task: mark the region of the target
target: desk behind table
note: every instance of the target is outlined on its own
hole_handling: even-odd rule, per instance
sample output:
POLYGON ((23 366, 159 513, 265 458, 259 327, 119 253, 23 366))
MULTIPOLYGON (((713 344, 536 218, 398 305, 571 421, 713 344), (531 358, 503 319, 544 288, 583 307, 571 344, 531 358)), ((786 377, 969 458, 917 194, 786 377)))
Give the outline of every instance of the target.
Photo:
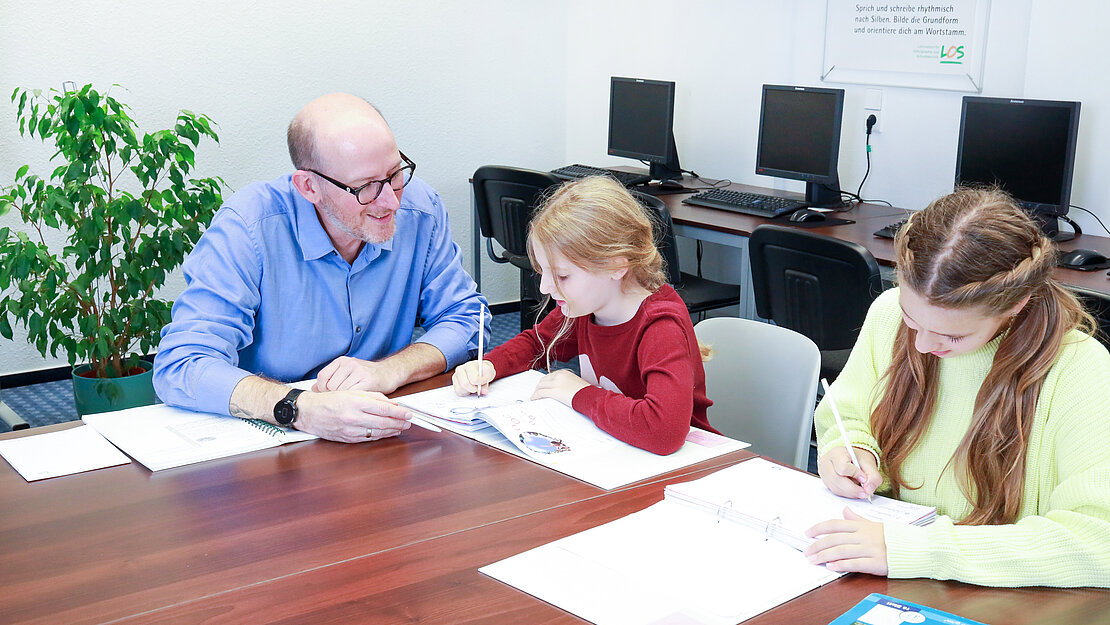
MULTIPOLYGON (((770 223, 789 225, 789 220, 779 218, 774 220, 685 204, 681 202, 688 194, 661 195, 671 213, 677 235, 698 239, 741 249, 742 300, 740 317, 756 318, 750 278, 751 274, 747 248, 747 238, 757 226, 770 223)), ((875 231, 910 214, 907 209, 871 203, 856 204, 850 210, 834 213, 840 217, 856 221, 852 224, 807 228, 813 232, 860 244, 875 256, 880 265, 893 268, 895 259, 892 240, 874 236, 875 231)), ((1054 275, 1060 282, 1110 294, 1110 278, 1105 271, 1083 272, 1069 269, 1057 268, 1054 275)), ((1080 248, 1090 248, 1110 257, 1110 238, 1088 234, 1083 234, 1070 241, 1060 243, 1059 248, 1064 251, 1080 248)), ((731 184, 729 189, 800 199, 802 194, 780 191, 747 185, 731 184)), ((695 187, 696 181, 686 177, 684 184, 695 187)))

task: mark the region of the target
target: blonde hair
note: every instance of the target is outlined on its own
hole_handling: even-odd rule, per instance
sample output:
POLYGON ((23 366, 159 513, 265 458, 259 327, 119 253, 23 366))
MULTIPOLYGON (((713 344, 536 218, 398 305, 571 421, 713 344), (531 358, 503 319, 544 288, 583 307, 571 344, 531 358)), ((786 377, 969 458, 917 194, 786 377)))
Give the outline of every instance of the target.
MULTIPOLYGON (((608 177, 589 177, 564 184, 543 200, 529 224, 527 251, 533 267, 537 272, 541 271, 534 254, 536 243, 549 252, 554 251, 579 268, 593 272, 611 269, 615 261, 627 261, 628 270, 621 285, 635 284, 651 292, 658 290, 666 281, 664 261, 656 245, 652 218, 631 193, 620 184, 608 177)), ((574 319, 566 318, 562 326, 543 351, 549 370, 553 346, 570 330, 574 319)), ((538 310, 541 315, 551 298, 547 295, 538 310)))
MULTIPOLYGON (((949 463, 960 471, 959 486, 974 508, 961 523, 971 525, 1014 523, 1021 508, 1027 446, 1041 386, 1059 353, 1065 333, 1076 327, 1090 333, 1095 325, 1076 298, 1052 277, 1056 256, 1055 247, 1010 196, 996 188, 962 188, 933 202, 924 210, 912 215, 894 241, 899 282, 924 298, 931 305, 949 309, 976 308, 996 317, 1007 313, 1029 298, 1004 332, 992 365, 975 399, 971 425, 949 463)), ((890 368, 884 373, 886 389, 870 419, 896 498, 901 488, 912 488, 902 476, 901 467, 928 427, 936 404, 939 359, 915 350, 913 332, 902 322, 897 332, 890 368)))

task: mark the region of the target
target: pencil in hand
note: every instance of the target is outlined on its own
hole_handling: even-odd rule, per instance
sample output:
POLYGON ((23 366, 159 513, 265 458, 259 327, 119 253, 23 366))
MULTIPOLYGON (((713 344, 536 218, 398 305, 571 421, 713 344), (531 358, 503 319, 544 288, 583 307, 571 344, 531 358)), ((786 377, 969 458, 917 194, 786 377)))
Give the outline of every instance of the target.
MULTIPOLYGON (((856 467, 859 482, 862 487, 866 481, 866 476, 850 442, 843 422, 831 393, 830 387, 826 379, 822 377, 821 382, 825 392, 825 397, 828 401, 841 435, 842 443, 846 449, 854 466, 856 467)), ((868 501, 871 502, 873 497, 872 493, 868 493, 868 501)))

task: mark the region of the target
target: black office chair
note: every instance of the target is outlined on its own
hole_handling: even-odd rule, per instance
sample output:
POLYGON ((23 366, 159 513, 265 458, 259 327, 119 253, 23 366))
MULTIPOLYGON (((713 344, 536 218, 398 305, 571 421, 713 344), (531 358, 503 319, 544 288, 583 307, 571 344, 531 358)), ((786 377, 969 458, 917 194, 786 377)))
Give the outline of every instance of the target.
POLYGON ((640 192, 633 191, 633 195, 651 215, 655 231, 656 244, 666 263, 667 280, 675 289, 686 304, 688 310, 691 314, 739 304, 741 296, 740 285, 718 282, 681 271, 676 245, 672 218, 664 202, 660 198, 640 192))
POLYGON ((1095 319, 1097 324, 1097 330, 1095 337, 1110 350, 1110 294, 1100 292, 1076 286, 1066 285, 1078 298, 1095 319))
POLYGON ((858 244, 796 228, 762 224, 754 229, 749 239, 749 251, 756 308, 759 316, 807 336, 816 343, 822 354, 821 375, 831 381, 840 373, 857 338, 870 304, 883 290, 879 266, 872 254, 858 244))
POLYGON ((550 173, 504 166, 482 166, 475 171, 472 180, 481 235, 486 238, 488 256, 495 262, 511 264, 521 270, 520 281, 521 308, 520 313, 521 330, 532 327, 541 298, 537 275, 533 272, 526 248, 527 228, 536 206, 546 190, 563 182, 550 173), (503 250, 499 253, 494 252, 494 240, 503 250))

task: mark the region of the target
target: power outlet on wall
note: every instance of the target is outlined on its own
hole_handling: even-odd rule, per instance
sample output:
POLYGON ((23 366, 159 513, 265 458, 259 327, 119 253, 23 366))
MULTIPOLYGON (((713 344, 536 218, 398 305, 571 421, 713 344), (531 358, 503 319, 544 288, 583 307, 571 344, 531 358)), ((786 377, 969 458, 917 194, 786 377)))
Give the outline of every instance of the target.
POLYGON ((865 93, 863 117, 865 131, 869 122, 870 116, 874 115, 876 119, 871 129, 872 134, 881 132, 880 121, 882 117, 880 113, 882 109, 882 89, 868 88, 865 93))
POLYGON ((866 132, 870 124, 870 133, 875 134, 881 132, 879 120, 882 118, 877 112, 866 110, 864 112, 864 129, 866 132), (874 121, 871 121, 873 117, 874 121))

